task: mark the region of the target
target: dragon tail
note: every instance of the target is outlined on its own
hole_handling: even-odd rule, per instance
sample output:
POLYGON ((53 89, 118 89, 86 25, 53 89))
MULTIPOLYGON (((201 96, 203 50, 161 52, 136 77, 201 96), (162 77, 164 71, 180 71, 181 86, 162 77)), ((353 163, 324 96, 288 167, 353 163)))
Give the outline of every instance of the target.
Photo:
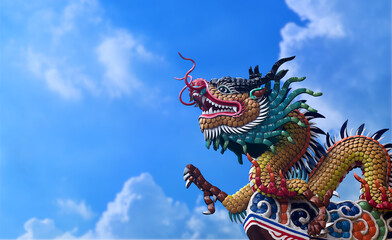
POLYGON ((380 210, 392 210, 392 187, 391 162, 392 154, 387 153, 392 149, 392 143, 384 144, 380 143, 382 136, 388 129, 383 129, 375 133, 369 137, 364 135, 365 128, 363 123, 354 134, 347 134, 347 120, 343 125, 340 131, 340 140, 333 139, 327 132, 326 139, 326 154, 322 156, 317 165, 312 171, 309 176, 309 189, 318 196, 323 196, 330 189, 336 189, 348 172, 355 168, 362 168, 363 178, 361 178, 355 174, 355 178, 361 182, 361 187, 363 194, 359 197, 367 200, 371 206, 380 210))

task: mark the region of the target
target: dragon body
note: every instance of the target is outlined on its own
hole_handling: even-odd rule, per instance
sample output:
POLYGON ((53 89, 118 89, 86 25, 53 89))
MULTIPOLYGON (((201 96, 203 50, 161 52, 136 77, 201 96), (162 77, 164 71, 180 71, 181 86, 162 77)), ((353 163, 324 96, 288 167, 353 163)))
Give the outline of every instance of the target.
MULTIPOLYGON (((222 154, 228 149, 236 154, 239 163, 243 164, 243 155, 252 163, 249 173, 249 182, 236 193, 229 195, 206 181, 198 169, 191 164, 186 167, 184 173, 187 188, 193 182, 204 192, 204 199, 209 208, 204 214, 211 214, 215 212, 214 203, 217 200, 221 201, 229 213, 230 219, 242 222, 252 211, 251 205, 258 199, 262 202, 267 200, 280 206, 279 224, 289 222, 288 215, 283 210, 296 207, 295 202, 307 202, 315 212, 302 229, 310 236, 324 236, 331 225, 332 217, 330 199, 332 195, 338 195, 335 190, 348 172, 354 168, 361 168, 363 172, 362 178, 355 174, 355 178, 361 182, 361 207, 366 203, 367 210, 384 213, 392 210, 391 165, 391 157, 388 152, 392 149, 392 144, 380 144, 380 138, 388 129, 383 129, 370 136, 365 136, 365 128, 362 124, 355 133, 347 133, 347 120, 340 129, 340 139, 333 138, 317 127, 311 120, 324 117, 307 104, 305 100, 294 101, 300 94, 307 94, 316 97, 322 95, 305 88, 291 90, 291 84, 306 79, 293 77, 281 83, 288 70, 277 71, 282 64, 293 59, 293 57, 279 60, 265 76, 261 75, 257 66, 249 69, 249 79, 225 77, 208 81, 201 78, 194 79, 189 75, 195 66, 193 59, 183 58, 193 62, 193 67, 179 80, 184 80, 186 84, 180 94, 180 101, 186 105, 196 105, 203 111, 199 118, 199 123, 207 148, 220 149, 222 154), (182 100, 182 94, 187 87, 192 102, 187 103, 182 100), (324 147, 319 141, 319 135, 326 135, 324 147)), ((271 233, 259 233, 267 238, 271 233)), ((384 235, 387 236, 387 226, 384 226, 384 235)), ((248 231, 248 237, 256 239, 252 234, 248 231)))

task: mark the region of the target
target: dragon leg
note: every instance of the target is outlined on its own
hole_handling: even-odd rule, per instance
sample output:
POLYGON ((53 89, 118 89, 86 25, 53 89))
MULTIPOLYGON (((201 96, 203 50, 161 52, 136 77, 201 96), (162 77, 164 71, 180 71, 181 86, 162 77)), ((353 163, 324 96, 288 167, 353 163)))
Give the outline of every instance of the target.
POLYGON ((226 199, 227 195, 227 194, 215 186, 211 185, 207 180, 205 180, 201 173, 199 169, 195 167, 191 164, 188 164, 184 170, 184 179, 186 182, 186 188, 190 188, 189 187, 193 182, 202 192, 203 190, 205 204, 206 202, 208 209, 208 210, 202 213, 207 215, 212 214, 215 212, 215 206, 214 204, 217 199, 221 202, 222 202, 226 199), (213 200, 211 200, 211 195, 213 198, 213 200))
POLYGON ((200 170, 191 164, 186 166, 184 173, 184 179, 186 182, 187 189, 193 182, 203 193, 204 197, 204 201, 206 204, 208 209, 202 213, 206 215, 213 214, 215 211, 215 201, 218 200, 222 203, 229 212, 230 219, 237 222, 237 218, 241 223, 241 219, 245 219, 246 215, 246 209, 251 196, 252 196, 253 192, 249 183, 245 186, 236 193, 232 195, 228 195, 217 187, 212 185, 206 180, 205 180, 200 171, 200 170))
POLYGON ((246 210, 251 197, 253 193, 252 188, 251 190, 250 184, 247 184, 241 189, 239 191, 232 195, 228 195, 226 199, 222 202, 225 207, 229 212, 230 219, 233 220, 233 216, 236 222, 237 222, 237 218, 241 223, 241 218, 245 220, 246 214, 246 210))
POLYGON ((326 223, 325 218, 326 218, 327 208, 330 202, 330 198, 331 198, 333 194, 333 190, 328 190, 321 201, 319 197, 318 197, 314 195, 312 191, 308 189, 303 194, 307 200, 311 202, 317 206, 319 210, 318 214, 312 221, 309 225, 308 227, 308 231, 309 235, 313 236, 317 235, 326 227, 326 223))

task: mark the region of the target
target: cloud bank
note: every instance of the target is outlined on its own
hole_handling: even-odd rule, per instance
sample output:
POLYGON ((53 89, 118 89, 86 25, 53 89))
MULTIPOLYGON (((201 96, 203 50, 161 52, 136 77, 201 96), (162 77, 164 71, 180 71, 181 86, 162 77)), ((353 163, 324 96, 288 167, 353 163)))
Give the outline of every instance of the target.
POLYGON ((41 15, 36 15, 30 21, 30 27, 39 40, 31 39, 24 55, 27 56, 25 60, 27 67, 36 78, 41 79, 48 89, 62 98, 68 100, 77 100, 88 94, 94 96, 107 96, 117 98, 128 96, 137 91, 142 91, 143 84, 136 71, 138 63, 152 62, 152 60, 162 60, 162 58, 149 51, 140 40, 136 39, 132 33, 125 29, 119 28, 111 25, 109 19, 106 19, 98 2, 93 0, 77 0, 68 4, 60 11, 50 10, 41 10, 41 15), (48 31, 42 29, 50 29, 48 31))
MULTIPOLYGON (((69 231, 61 230, 55 226, 54 220, 50 219, 45 219, 41 220, 34 218, 27 221, 24 226, 26 232, 17 239, 28 239, 45 238, 64 239, 76 238, 87 239, 134 238, 183 238, 187 239, 208 238, 223 238, 228 239, 239 238, 244 239, 245 236, 241 225, 230 222, 226 209, 217 209, 215 214, 208 216, 201 214, 205 210, 207 206, 200 205, 191 210, 185 204, 166 196, 161 187, 156 183, 151 175, 147 173, 143 173, 139 176, 130 178, 124 184, 120 192, 117 193, 113 201, 109 202, 106 209, 100 216, 94 228, 84 233, 77 233, 77 226, 73 229, 69 231)), ((76 211, 80 214, 90 216, 90 212, 84 202, 80 203, 76 203, 70 200, 63 200, 59 202, 62 207, 71 210, 76 211)))

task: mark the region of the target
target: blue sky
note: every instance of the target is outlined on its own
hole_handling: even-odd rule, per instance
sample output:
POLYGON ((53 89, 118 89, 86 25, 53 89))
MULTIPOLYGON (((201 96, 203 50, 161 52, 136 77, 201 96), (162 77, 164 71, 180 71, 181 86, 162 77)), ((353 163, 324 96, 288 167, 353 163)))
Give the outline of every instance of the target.
MULTIPOLYGON (((199 109, 183 106, 178 100, 178 94, 185 83, 173 79, 184 75, 191 65, 178 57, 177 51, 196 60, 197 66, 192 76, 208 79, 225 76, 246 77, 249 66, 259 65, 264 75, 279 57, 297 56, 293 62, 284 66, 297 76, 307 76, 307 80, 296 85, 325 93, 321 98, 309 99, 309 103, 327 118, 318 122, 323 130, 335 133, 345 120, 349 118, 349 128, 355 128, 364 122, 371 132, 391 126, 391 6, 389 1, 374 2, 289 0, 283 1, 106 1, 90 0, 25 2, 8 0, 0 2, 0 62, 0 238, 68 238, 245 238, 240 225, 231 223, 224 208, 220 204, 215 215, 205 216, 201 192, 193 186, 186 190, 182 178, 182 170, 189 162, 198 167, 209 181, 228 193, 233 193, 246 184, 250 164, 239 165, 234 154, 227 152, 224 156, 205 148, 204 139, 198 126, 199 109)), ((343 198, 355 199, 359 192, 359 185, 350 177, 338 190, 343 198)), ((389 131, 385 142, 392 141, 389 131)))

